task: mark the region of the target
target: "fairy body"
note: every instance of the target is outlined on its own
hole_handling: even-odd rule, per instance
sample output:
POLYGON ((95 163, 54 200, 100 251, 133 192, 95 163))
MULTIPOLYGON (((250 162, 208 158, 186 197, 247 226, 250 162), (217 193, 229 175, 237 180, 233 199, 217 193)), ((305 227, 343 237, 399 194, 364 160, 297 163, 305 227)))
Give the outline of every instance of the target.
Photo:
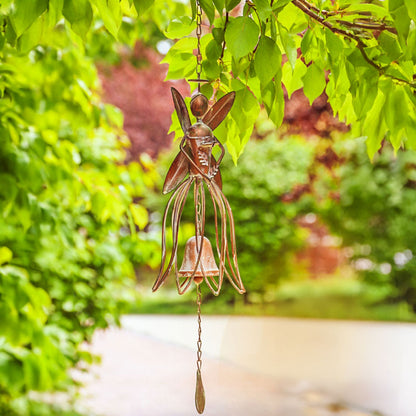
POLYGON ((163 193, 174 191, 168 202, 163 218, 162 231, 162 259, 159 274, 153 287, 153 291, 157 290, 165 280, 175 265, 175 270, 177 287, 180 294, 184 293, 190 286, 193 280, 198 284, 204 280, 215 295, 219 294, 223 280, 224 273, 240 294, 245 292, 239 273, 236 254, 234 222, 230 205, 222 192, 222 181, 219 167, 225 152, 224 147, 213 134, 213 130, 221 123, 233 105, 235 93, 231 92, 223 97, 208 109, 208 100, 201 93, 191 100, 191 112, 197 119, 196 123, 191 124, 188 111, 181 95, 176 89, 172 88, 172 95, 175 107, 184 135, 180 144, 180 150, 170 167, 163 186, 163 193), (195 229, 196 253, 196 262, 193 272, 181 274, 177 266, 177 254, 179 226, 186 199, 192 186, 194 187, 195 229), (211 244, 205 237, 205 188, 207 188, 212 201, 215 216, 216 242, 217 252, 219 261, 218 280, 210 273, 206 273, 201 262, 204 244, 211 244), (173 246, 169 261, 165 269, 167 255, 166 244, 166 229, 168 213, 172 205, 171 221, 173 246), (221 148, 221 154, 217 162, 212 154, 212 149, 216 144, 221 148), (220 227, 217 223, 220 216, 220 227))

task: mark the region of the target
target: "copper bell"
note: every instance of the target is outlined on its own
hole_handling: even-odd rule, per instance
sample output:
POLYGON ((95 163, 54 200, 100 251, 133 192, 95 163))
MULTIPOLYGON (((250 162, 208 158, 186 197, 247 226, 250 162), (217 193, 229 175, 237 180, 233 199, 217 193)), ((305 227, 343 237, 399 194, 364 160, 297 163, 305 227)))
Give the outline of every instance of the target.
MULTIPOLYGON (((195 283, 198 284, 203 281, 204 276, 219 276, 219 271, 213 253, 212 247, 210 241, 204 236, 200 261, 194 276, 195 283)), ((181 268, 178 272, 179 276, 184 277, 192 276, 195 268, 198 257, 197 245, 197 238, 194 236, 189 238, 186 244, 184 257, 181 268)), ((199 243, 201 237, 198 237, 199 243)), ((198 245, 198 250, 199 248, 200 242, 198 245)))

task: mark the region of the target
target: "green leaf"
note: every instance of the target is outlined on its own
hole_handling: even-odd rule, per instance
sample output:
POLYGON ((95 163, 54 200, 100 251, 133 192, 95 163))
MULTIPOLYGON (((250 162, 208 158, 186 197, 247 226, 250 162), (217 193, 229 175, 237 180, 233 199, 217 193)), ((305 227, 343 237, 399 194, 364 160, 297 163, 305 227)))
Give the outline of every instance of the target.
POLYGON ((206 14, 209 20, 209 21, 211 25, 214 21, 215 17, 215 7, 212 0, 199 0, 202 9, 206 14))
POLYGON ((62 18, 62 11, 64 3, 64 0, 49 0, 48 15, 49 22, 49 26, 52 27, 62 18))
POLYGON ((404 0, 405 6, 406 4, 408 14, 411 19, 415 22, 416 22, 416 9, 415 5, 414 0, 404 0))
POLYGON ((339 57, 343 52, 344 46, 343 42, 340 37, 335 34, 330 30, 327 28, 325 28, 325 34, 326 44, 329 54, 329 56, 331 60, 334 64, 336 64, 339 57))
POLYGON ((140 229, 144 229, 148 223, 149 219, 148 212, 142 205, 134 204, 130 204, 130 210, 132 214, 134 222, 139 228, 140 229))
POLYGON ((12 259, 13 255, 12 251, 7 247, 3 246, 4 247, 0 247, 0 265, 7 263, 12 259))
POLYGON ((273 3, 273 9, 274 15, 278 15, 279 24, 283 25, 290 33, 297 34, 303 31, 308 28, 308 24, 307 15, 301 10, 290 2, 293 0, 278 0, 273 3))
POLYGON ((222 48, 220 44, 218 44, 213 38, 207 45, 205 50, 205 54, 208 60, 216 62, 220 57, 222 52, 222 48))
POLYGON ((213 28, 212 30, 212 34, 214 39, 218 44, 222 44, 222 43, 224 40, 224 29, 222 28, 213 28))
POLYGON ((219 13, 222 14, 223 10, 225 6, 225 0, 213 0, 215 6, 219 13))
POLYGON ((363 133, 367 136, 367 152, 371 160, 380 147, 385 134, 385 124, 383 116, 382 111, 385 101, 385 95, 379 90, 373 106, 368 113, 366 118, 363 124, 362 129, 363 133))
POLYGON ((190 75, 195 69, 195 57, 192 52, 196 47, 197 45, 197 39, 193 37, 185 38, 187 37, 181 39, 172 46, 167 54, 161 63, 169 63, 169 68, 168 73, 166 79, 177 79, 185 77, 190 75))
POLYGON ((260 107, 257 100, 249 90, 245 87, 236 91, 236 96, 234 104, 230 114, 237 127, 236 126, 237 135, 230 134, 227 140, 227 146, 232 156, 235 163, 236 163, 244 148, 250 138, 254 125, 260 111, 260 107))
POLYGON ((409 30, 410 24, 410 20, 404 0, 389 0, 388 6, 390 13, 394 20, 395 26, 397 29, 399 36, 402 40, 406 40, 409 30))
POLYGON ((226 28, 225 39, 229 50, 235 59, 238 59, 246 55, 254 49, 258 42, 259 28, 255 22, 251 18, 241 16, 230 21, 226 28))
POLYGON ((165 36, 170 39, 178 39, 188 35, 196 28, 196 22, 192 20, 189 16, 183 16, 178 19, 175 19, 170 22, 168 27, 165 33, 165 36))
POLYGON ((370 78, 369 76, 371 73, 365 73, 367 82, 359 82, 356 92, 353 103, 355 113, 358 120, 365 118, 368 112, 372 107, 376 98, 378 90, 378 86, 377 84, 378 78, 374 77, 370 78))
POLYGON ((388 13, 385 6, 384 5, 380 5, 368 3, 357 4, 356 2, 350 2, 353 3, 347 6, 344 10, 351 13, 352 12, 362 11, 363 12, 370 12, 375 16, 380 18, 384 18, 388 17, 388 13))
POLYGON ((272 9, 270 5, 270 1, 268 0, 254 0, 254 3, 256 7, 256 9, 260 19, 265 22, 270 16, 272 12, 272 9))
POLYGON ((280 79, 274 82, 275 86, 275 95, 273 105, 269 114, 269 118, 272 120, 276 127, 280 127, 283 121, 284 115, 285 102, 283 90, 280 79))
POLYGON ((93 16, 93 12, 90 4, 88 0, 65 0, 64 6, 62 11, 64 16, 69 22, 73 31, 83 39, 85 40, 86 35, 91 25, 93 16))
POLYGON ((202 64, 203 69, 207 79, 212 80, 218 79, 221 73, 221 68, 216 61, 208 60, 204 60, 202 64))
POLYGON ((239 4, 241 0, 225 0, 225 7, 227 12, 231 11, 233 9, 239 4))
POLYGON ((312 106, 313 101, 322 94, 326 85, 325 72, 318 66, 313 62, 307 69, 305 74, 302 79, 304 86, 303 90, 309 101, 312 106))
POLYGON ((286 53, 286 55, 292 67, 293 68, 294 68, 297 60, 297 50, 295 38, 296 35, 290 33, 281 25, 279 25, 279 31, 281 40, 286 53))
POLYGON ((397 86, 393 86, 388 91, 384 91, 386 98, 386 103, 384 107, 384 117, 386 121, 388 127, 390 131, 398 131, 405 127, 406 123, 403 114, 403 110, 407 108, 407 111, 410 112, 411 110, 408 106, 407 98, 403 89, 397 86))
POLYGON ((11 17, 11 21, 15 32, 17 37, 21 36, 22 33, 31 26, 34 21, 47 9, 48 4, 48 0, 15 0, 14 5, 15 7, 13 15, 11 17))
POLYGON ((122 20, 122 15, 119 0, 92 0, 92 3, 96 6, 105 26, 112 35, 116 40, 118 37, 118 33, 122 20))
POLYGON ((27 53, 28 52, 39 44, 40 44, 44 33, 45 20, 43 15, 33 23, 20 37, 17 42, 19 51, 23 53, 27 53))
POLYGON ((294 91, 301 89, 303 86, 302 77, 306 74, 307 68, 305 64, 301 60, 297 60, 294 70, 293 71, 289 62, 287 62, 283 65, 282 74, 282 80, 285 86, 288 93, 289 100, 294 91))
POLYGON ((259 41, 254 60, 254 65, 256 73, 260 80, 261 84, 265 86, 271 81, 274 76, 281 68, 281 53, 279 48, 276 44, 270 37, 262 36, 259 41))
POLYGON ((196 0, 190 0, 192 15, 192 20, 195 20, 196 16, 197 8, 196 0))
POLYGON ((155 0, 133 0, 134 5, 139 16, 145 12, 153 5, 154 1, 155 0))
POLYGON ((378 37, 378 41, 380 45, 387 54, 390 60, 393 61, 397 59, 401 56, 402 52, 396 36, 386 31, 382 31, 378 37))

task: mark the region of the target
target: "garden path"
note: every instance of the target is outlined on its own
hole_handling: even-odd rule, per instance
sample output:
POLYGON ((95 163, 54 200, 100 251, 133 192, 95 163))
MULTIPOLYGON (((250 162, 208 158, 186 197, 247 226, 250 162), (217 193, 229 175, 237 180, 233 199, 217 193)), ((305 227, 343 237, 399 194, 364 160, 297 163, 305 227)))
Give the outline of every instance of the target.
MULTIPOLYGON (((416 383, 416 359, 410 356, 416 341, 416 325, 288 319, 275 318, 203 317, 203 376, 207 399, 205 416, 239 415, 251 416, 366 416, 382 414, 388 416, 404 416, 416 414, 413 400, 416 383)), ((102 356, 102 365, 94 368, 83 391, 84 403, 93 412, 108 416, 157 416, 196 415, 193 402, 195 375, 195 316, 154 316, 139 315, 123 317, 123 329, 113 329, 96 335, 91 349, 102 356)))

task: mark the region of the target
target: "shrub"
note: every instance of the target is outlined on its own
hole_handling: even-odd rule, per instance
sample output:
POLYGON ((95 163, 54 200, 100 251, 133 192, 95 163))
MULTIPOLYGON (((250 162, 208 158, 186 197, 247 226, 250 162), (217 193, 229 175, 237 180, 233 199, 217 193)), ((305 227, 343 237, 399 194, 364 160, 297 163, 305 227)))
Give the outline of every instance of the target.
POLYGON ((336 144, 335 151, 345 161, 335 169, 335 179, 321 180, 322 189, 338 192, 338 201, 332 200, 320 205, 320 214, 331 227, 332 232, 342 237, 344 245, 352 248, 351 259, 356 268, 368 282, 377 285, 378 289, 385 299, 393 301, 406 301, 416 312, 416 261, 414 255, 416 244, 416 234, 412 231, 416 222, 416 152, 410 150, 394 152, 390 145, 385 145, 372 162, 368 158, 363 140, 347 140, 336 144))
POLYGON ((0 104, 0 231, 0 403, 6 404, 32 390, 51 390, 65 388, 71 383, 67 370, 84 362, 91 362, 92 357, 80 346, 90 340, 95 330, 118 322, 118 317, 132 292, 135 263, 145 264, 152 256, 152 242, 142 244, 148 237, 136 232, 136 227, 144 228, 147 222, 147 211, 136 202, 152 184, 152 174, 147 175, 142 165, 147 164, 147 170, 152 169, 149 163, 124 165, 123 135, 121 130, 122 116, 114 107, 101 104, 97 93, 98 79, 94 66, 80 51, 68 45, 67 49, 58 51, 52 48, 39 48, 26 57, 9 50, 0 66, 0 89, 4 96, 0 104))

